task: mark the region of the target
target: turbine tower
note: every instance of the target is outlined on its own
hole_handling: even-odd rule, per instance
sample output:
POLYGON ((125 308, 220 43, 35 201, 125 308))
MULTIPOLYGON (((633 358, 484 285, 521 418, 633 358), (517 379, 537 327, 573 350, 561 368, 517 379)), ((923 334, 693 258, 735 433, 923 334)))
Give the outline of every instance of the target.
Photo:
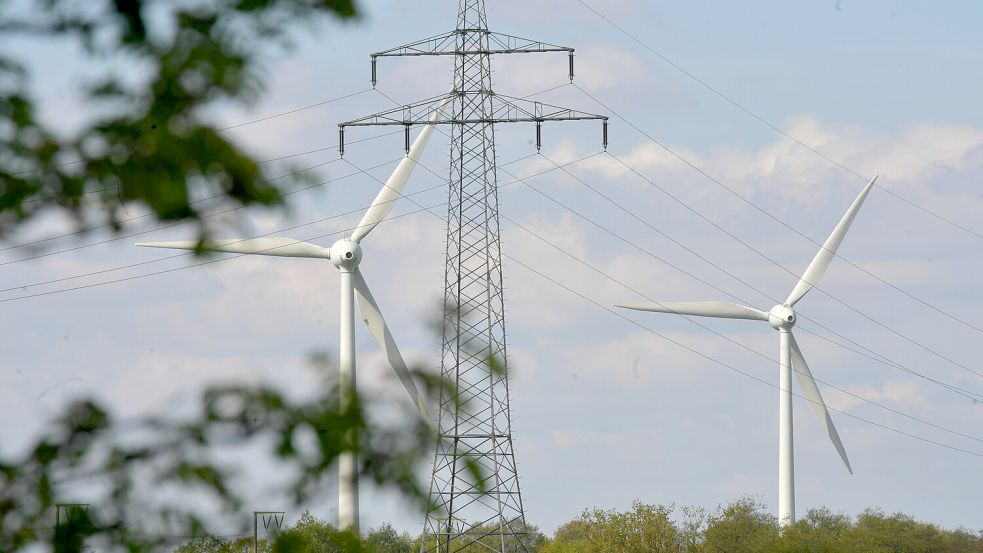
MULTIPOLYGON (((431 414, 424 399, 419 392, 374 298, 358 267, 363 258, 360 243, 392 210, 429 140, 436 123, 450 99, 449 97, 432 113, 430 122, 420 133, 361 219, 351 236, 337 241, 330 248, 283 237, 213 240, 204 242, 203 247, 206 251, 286 257, 299 257, 329 260, 340 272, 340 308, 339 379, 341 410, 348 409, 356 389, 354 319, 356 298, 364 322, 413 401, 424 421, 436 431, 431 414)), ((344 452, 339 455, 339 471, 338 528, 359 530, 358 485, 358 467, 356 453, 344 452)), ((135 245, 146 247, 191 250, 199 249, 197 241, 141 242, 135 245)), ((357 436, 348 436, 350 443, 357 443, 357 436)))
MULTIPOLYGON (((373 87, 377 80, 377 60, 383 57, 437 55, 454 56, 454 117, 438 122, 452 126, 447 226, 441 376, 456 387, 456 397, 441 396, 439 407, 439 435, 431 482, 431 503, 424 527, 426 551, 457 552, 473 544, 494 551, 522 551, 525 523, 511 434, 495 147, 495 125, 500 123, 535 122, 537 149, 541 146, 541 123, 549 121, 602 120, 605 147, 607 142, 607 117, 498 94, 492 91, 491 55, 498 54, 554 52, 569 54, 569 78, 573 81, 573 48, 488 31, 484 0, 460 0, 456 30, 370 55, 373 87), (502 364, 502 371, 488 370, 492 358, 502 364), (477 478, 473 467, 479 467, 482 478, 477 478)), ((410 126, 426 121, 437 99, 430 99, 339 124, 339 151, 343 154, 346 127, 403 124, 408 135, 410 126)))
POLYGON ((815 256, 783 304, 774 306, 767 312, 734 303, 718 301, 663 302, 623 305, 617 307, 646 311, 710 317, 758 320, 767 322, 779 332, 780 373, 779 398, 779 489, 778 516, 780 524, 787 525, 795 523, 793 453, 792 402, 791 382, 793 369, 805 397, 810 403, 849 472, 853 473, 848 457, 812 374, 792 333, 797 318, 792 308, 821 278, 829 266, 856 215, 877 179, 876 175, 865 187, 849 208, 815 256))

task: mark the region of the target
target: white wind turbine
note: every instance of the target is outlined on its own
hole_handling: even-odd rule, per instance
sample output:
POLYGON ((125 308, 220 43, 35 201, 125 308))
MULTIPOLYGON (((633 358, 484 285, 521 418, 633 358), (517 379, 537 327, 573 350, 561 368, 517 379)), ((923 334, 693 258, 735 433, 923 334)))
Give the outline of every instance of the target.
POLYGON ((795 522, 794 500, 792 409, 791 375, 794 370, 803 393, 824 426, 831 441, 851 474, 852 470, 845 450, 812 374, 791 331, 796 321, 792 307, 816 284, 826 271, 851 224, 877 178, 876 175, 865 187, 849 208, 815 256, 783 304, 774 306, 767 312, 737 304, 719 301, 666 302, 623 305, 617 307, 646 311, 710 317, 744 319, 766 321, 779 332, 780 350, 779 506, 778 515, 781 524, 787 525, 795 522))
MULTIPOLYGON (((326 259, 336 266, 340 273, 340 332, 339 359, 341 402, 342 410, 349 405, 356 385, 354 326, 354 302, 356 298, 365 323, 416 406, 420 415, 436 434, 434 422, 426 403, 417 388, 374 298, 358 267, 363 257, 360 243, 392 210, 428 142, 445 107, 454 97, 452 93, 433 113, 428 124, 421 131, 404 157, 379 192, 350 237, 338 240, 330 248, 283 237, 214 240, 204 243, 204 249, 215 252, 326 259)), ((339 528, 358 528, 358 479, 356 454, 349 452, 339 456, 339 505, 338 520, 339 528)), ((147 247, 194 250, 199 245, 196 241, 144 242, 135 245, 147 247)))

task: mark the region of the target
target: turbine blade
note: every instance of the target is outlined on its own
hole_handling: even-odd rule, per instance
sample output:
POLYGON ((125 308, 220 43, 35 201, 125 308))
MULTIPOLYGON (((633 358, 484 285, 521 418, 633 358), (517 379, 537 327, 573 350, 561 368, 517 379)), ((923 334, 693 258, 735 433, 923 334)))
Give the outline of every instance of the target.
POLYGON ((825 428, 830 439, 840 456, 849 472, 853 474, 852 468, 840 438, 812 374, 792 333, 789 331, 789 336, 791 348, 791 357, 792 367, 805 396, 809 401, 811 406, 825 428))
POLYGON ((768 313, 754 308, 728 302, 716 301, 686 301, 684 302, 670 302, 635 304, 616 305, 616 307, 645 311, 701 316, 757 320, 768 321, 768 313))
POLYGON ((876 175, 865 187, 854 201, 822 246, 805 271, 802 276, 785 301, 785 305, 791 307, 801 299, 822 277, 835 256, 836 252, 855 217, 877 179, 876 175))
POLYGON ((399 379, 415 404, 421 417, 436 434, 437 431, 434 422, 426 403, 416 386, 403 358, 400 353, 379 308, 370 291, 360 271, 356 269, 353 280, 357 301, 365 323, 399 379))
POLYGON ((377 195, 373 202, 360 221, 351 238, 354 242, 358 242, 366 236, 390 213, 424 150, 435 128, 435 124, 442 115, 444 107, 455 97, 449 94, 446 100, 435 110, 430 119, 430 123, 425 126, 413 143, 407 155, 403 158, 377 195))
MULTIPOLYGON (((207 240, 203 245, 204 250, 215 252, 248 254, 274 256, 314 258, 329 259, 329 249, 317 245, 283 237, 267 238, 207 240)), ((197 249, 199 243, 195 241, 171 241, 169 242, 155 242, 137 243, 136 246, 159 248, 191 250, 197 249)))

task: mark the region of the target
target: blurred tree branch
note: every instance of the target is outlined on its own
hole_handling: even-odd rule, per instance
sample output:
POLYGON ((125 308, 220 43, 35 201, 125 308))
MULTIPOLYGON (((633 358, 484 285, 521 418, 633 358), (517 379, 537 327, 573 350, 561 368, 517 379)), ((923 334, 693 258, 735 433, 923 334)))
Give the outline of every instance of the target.
POLYGON ((210 389, 201 396, 198 415, 182 419, 154 416, 128 421, 117 420, 94 402, 84 400, 68 405, 47 432, 20 457, 0 460, 0 551, 14 553, 38 544, 49 544, 53 551, 80 551, 85 542, 101 550, 152 551, 175 535, 189 537, 228 534, 228 517, 245 530, 247 491, 235 483, 244 465, 263 461, 253 449, 249 459, 228 460, 230 447, 259 445, 280 474, 289 476, 278 488, 292 506, 307 504, 315 495, 323 495, 337 457, 346 450, 359 454, 360 473, 413 499, 423 509, 427 504, 426 491, 415 478, 420 460, 431 448, 435 437, 409 406, 395 427, 372 423, 365 416, 365 405, 357 397, 347 409, 340 410, 336 385, 308 400, 294 400, 271 388, 231 386, 210 389), (93 505, 92 513, 81 513, 54 528, 56 504, 82 498, 93 505), (359 437, 357 443, 349 443, 350 429, 359 437))
POLYGON ((71 214, 84 229, 86 209, 90 207, 115 228, 119 228, 121 208, 130 203, 146 205, 160 221, 196 221, 202 238, 209 229, 202 216, 210 206, 191 203, 196 189, 217 190, 224 201, 239 205, 276 205, 282 202, 279 190, 247 153, 200 117, 205 109, 224 101, 248 102, 257 98, 264 85, 260 54, 266 46, 288 46, 291 32, 329 17, 347 19, 357 16, 355 0, 206 0, 183 2, 160 0, 99 0, 83 3, 66 0, 29 0, 0 4, 0 45, 7 38, 59 39, 78 46, 87 59, 104 62, 111 58, 114 66, 102 68, 100 77, 82 88, 90 122, 72 136, 64 136, 38 117, 38 100, 30 92, 25 52, 14 55, 0 52, 0 237, 39 213, 54 209, 71 214), (148 76, 136 84, 120 72, 133 75, 135 67, 148 76))

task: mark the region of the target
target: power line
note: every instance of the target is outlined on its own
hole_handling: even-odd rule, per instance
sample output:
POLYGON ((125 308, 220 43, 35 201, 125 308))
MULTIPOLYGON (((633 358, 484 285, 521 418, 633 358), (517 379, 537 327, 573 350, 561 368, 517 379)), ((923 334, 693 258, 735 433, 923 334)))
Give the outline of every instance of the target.
POLYGON ((310 109, 331 103, 363 94, 372 90, 372 88, 368 88, 359 91, 299 108, 294 109, 268 116, 218 129, 218 133, 228 130, 261 122, 291 114, 310 109))
MULTIPOLYGON (((823 246, 771 214, 756 204, 748 200, 635 125, 579 86, 574 84, 582 92, 640 133, 647 137, 672 155, 743 201, 816 245, 823 246)), ((660 186, 611 152, 606 150, 607 155, 685 208, 733 239, 793 276, 799 278, 797 274, 740 238, 660 186)), ((983 378, 983 374, 917 341, 830 294, 818 286, 813 285, 817 290, 847 308, 901 338, 935 356, 957 367, 983 378)), ((888 285, 936 311, 983 334, 983 330, 930 304, 904 291, 840 255, 836 257, 883 283, 888 285)))
MULTIPOLYGON (((867 181, 867 177, 800 140, 720 91, 704 80, 695 75, 659 52, 587 3, 583 0, 577 0, 579 3, 619 31, 666 63, 741 111, 798 145, 857 178, 867 181)), ((892 196, 917 209, 934 217, 939 220, 976 237, 983 239, 983 234, 968 228, 936 212, 914 202, 880 184, 876 185, 892 196)))
MULTIPOLYGON (((4 289, 0 289, 0 293, 63 282, 132 268, 156 263, 181 257, 193 256, 196 252, 185 252, 164 257, 96 271, 45 281, 16 286, 4 289)), ((348 215, 364 212, 369 206, 365 206, 342 213, 286 228, 279 229, 270 233, 252 237, 257 238, 310 226, 348 215)), ((441 184, 421 190, 407 196, 422 194, 444 186, 443 182, 441 184)), ((365 171, 371 170, 376 167, 371 167, 365 171)))
MULTIPOLYGON (((607 105, 578 85, 573 83, 573 86, 671 155, 683 162, 683 163, 746 204, 817 246, 823 247, 821 243, 814 240, 810 237, 739 193, 702 169, 613 110, 607 105)), ((976 332, 983 334, 983 329, 928 302, 903 289, 837 253, 833 253, 834 256, 870 277, 930 309, 976 332)), ((627 167, 624 161, 608 151, 609 155, 627 167)), ((719 229, 724 230, 704 216, 699 216, 719 229)), ((637 170, 630 168, 632 172, 641 176, 637 170)), ((970 371, 979 376, 983 376, 975 371, 970 371)), ((729 235, 735 237, 731 233, 724 231, 729 235)), ((647 181, 651 183, 649 179, 641 177, 647 181)), ((794 275, 790 270, 782 268, 794 275)))
POLYGON ((821 323, 816 320, 800 314, 799 317, 815 325, 840 339, 845 341, 854 347, 832 339, 806 327, 798 327, 800 331, 807 333, 831 344, 891 368, 896 369, 932 383, 973 401, 974 404, 983 402, 983 394, 949 383, 922 373, 865 346, 821 323))
MULTIPOLYGON (((840 343, 815 333, 811 333, 829 342, 889 366, 919 377, 977 403, 982 395, 928 376, 905 366, 882 355, 848 338, 813 319, 803 316, 806 319, 829 332, 859 347, 868 350, 874 355, 868 355, 845 346, 840 343)), ((756 287, 740 278, 666 234, 564 168, 563 172, 574 178, 640 222, 644 224, 678 246, 772 301, 780 302, 756 287)), ((640 173, 621 159, 606 151, 610 155, 631 171, 712 225, 796 278, 797 274, 720 226, 640 173)), ((824 294, 868 319, 940 358, 979 376, 983 376, 967 366, 961 364, 913 339, 902 334, 890 327, 840 300, 817 286, 813 286, 824 294)), ((578 86, 573 85, 637 130, 686 163, 726 189, 730 189, 653 138, 578 86)), ((880 281, 891 286, 943 314, 948 314, 934 306, 907 293, 888 282, 845 259, 843 260, 880 281)), ((567 86, 572 83, 563 83, 559 85, 528 95, 533 96, 567 86)), ((377 89, 381 95, 396 105, 402 105, 390 96, 377 89)), ((792 227, 785 225, 792 230, 817 245, 821 245, 792 227)), ((649 251, 639 248, 646 253, 667 264, 674 267, 649 251)), ((697 278, 700 282, 707 284, 730 296, 728 292, 697 278)), ((983 330, 954 317, 958 321, 982 332, 983 330)), ((537 190, 536 191, 553 201, 557 200, 537 190)), ((555 166, 556 162, 541 154, 555 166)), ((690 273, 683 271, 687 276, 696 277, 690 273)), ((506 174, 516 177, 504 169, 506 174)), ((569 210, 568 206, 559 204, 569 210)))
MULTIPOLYGON (((235 254, 231 256, 207 260, 189 265, 111 280, 68 288, 3 299, 0 299, 0 303, 15 301, 46 296, 124 282, 176 272, 194 267, 199 267, 255 254, 235 254)), ((304 239, 306 241, 317 240, 332 236, 343 234, 354 230, 358 227, 352 227, 338 231, 304 239)), ((387 221, 418 213, 424 209, 414 211, 387 218, 387 221)), ((262 237, 281 232, 281 229, 273 232, 255 236, 262 237)), ((193 254, 193 252, 168 257, 168 259, 193 254)), ((432 207, 438 207, 445 202, 441 202, 432 207)))
MULTIPOLYGON (((89 232, 113 227, 111 223, 83 229, 12 245, 0 248, 0 252, 23 247, 33 246, 41 243, 72 236, 79 235, 89 232)), ((332 146, 260 161, 256 163, 261 164, 301 156, 336 148, 332 146)), ((325 165, 338 161, 341 158, 336 158, 272 179, 274 181, 291 176, 325 165)), ((352 144, 374 140, 404 132, 399 130, 357 140, 351 142, 352 144)), ((118 221, 121 224, 151 217, 152 213, 143 214, 118 221)), ((189 202, 192 205, 225 196, 220 193, 189 202)), ((88 192, 93 193, 108 191, 110 189, 102 189, 88 192)), ((188 223, 190 221, 179 221, 176 225, 188 223)), ((157 228, 167 228, 171 225, 157 228)), ((294 192, 286 192, 290 194, 294 192)))
MULTIPOLYGON (((560 168, 563 172, 626 214, 691 254, 728 276, 741 283, 770 301, 782 302, 771 297, 767 293, 675 239, 609 196, 565 168, 560 168)), ((738 301, 751 304, 755 303, 739 297, 671 263, 650 251, 640 247, 596 222, 553 197, 544 193, 534 186, 527 183, 528 187, 553 202, 602 230, 666 265, 738 301)), ((886 357, 863 346, 822 324, 804 315, 800 316, 833 334, 871 352, 885 360, 881 362, 936 384, 974 401, 983 400, 983 394, 976 393, 931 377, 887 359, 886 357)), ((557 163, 545 154, 539 154, 559 169, 557 163)), ((836 341, 823 338, 832 343, 850 350, 836 341)), ((761 252, 760 254, 777 265, 778 263, 761 252)), ((756 252, 752 246, 744 244, 756 252)), ((506 170, 502 170, 507 174, 512 175, 506 170)))
MULTIPOLYGON (((216 132, 223 132, 228 130, 261 122, 284 116, 324 105, 363 94, 373 89, 369 88, 299 108, 292 109, 287 111, 253 120, 240 123, 218 129, 216 132)), ((59 168, 84 162, 84 158, 72 161, 54 165, 54 167, 59 168)), ((16 176, 31 173, 39 169, 32 169, 13 174, 16 176)))
MULTIPOLYGON (((756 287, 740 278, 666 234, 578 177, 563 168, 563 172, 575 179, 629 215, 680 247, 717 269, 752 289, 771 301, 780 302, 756 287)), ((681 205, 718 229, 794 277, 799 278, 797 274, 769 256, 725 229, 680 199, 646 177, 637 170, 610 152, 604 151, 609 155, 631 171, 681 205)), ((808 317, 803 317, 829 332, 858 346, 884 359, 883 363, 936 384, 975 402, 979 401, 982 395, 928 376, 890 360, 883 356, 865 347, 812 319, 808 317)), ((974 374, 983 377, 983 375, 968 367, 901 333, 833 296, 818 286, 813 286, 820 292, 897 335, 940 358, 974 374)), ((578 86, 574 85, 594 100, 640 132, 689 165, 723 187, 727 187, 653 138, 578 86)), ((649 255, 670 266, 674 266, 661 258, 646 250, 639 248, 649 255)), ((395 99, 379 90, 380 94, 396 105, 401 105, 395 99)), ((532 187, 536 191, 567 209, 571 209, 550 196, 546 195, 532 187)), ((535 95, 571 84, 565 83, 530 95, 535 95)), ((790 229, 818 245, 814 240, 786 224, 790 229)), ((701 282, 709 285, 727 295, 732 295, 703 280, 696 278, 701 282)), ((540 154, 556 167, 557 163, 544 154, 540 154)), ((844 346, 828 338, 823 338, 834 344, 844 346)), ((922 301, 940 313, 942 311, 922 301)), ((690 273, 683 271, 686 275, 697 278, 690 273)), ((856 267, 850 260, 844 260, 856 267)), ((879 280, 884 281, 875 275, 871 275, 879 280)), ((581 215, 584 219, 596 224, 581 215)), ((513 175, 503 170, 507 174, 513 175)))
MULTIPOLYGON (((751 379, 777 389, 777 385, 750 374, 649 328, 609 308, 557 281, 508 254, 503 252, 503 256, 517 263, 547 280, 604 310, 676 345, 751 379)), ((233 256, 204 261, 190 265, 108 281, 48 292, 0 300, 0 303, 82 289, 123 282, 170 273, 189 268, 213 264, 218 262, 245 256, 251 254, 239 254, 233 256)), ((982 458, 983 454, 927 438, 898 429, 834 408, 828 409, 851 418, 897 434, 951 450, 982 458)), ((425 208, 414 200, 409 199, 420 208, 397 216, 389 217, 387 221, 425 211, 440 220, 444 219, 432 211, 444 202, 425 208)), ((897 413, 934 427, 976 440, 977 438, 899 412, 897 413)), ((351 231, 352 229, 344 230, 306 239, 315 240, 351 231)), ((350 165, 363 172, 368 170, 363 170, 350 161, 346 160, 350 165)), ((809 398, 793 394, 807 401, 812 402, 809 398)), ((875 405, 879 404, 861 397, 866 401, 875 405)), ((420 164, 428 171, 436 175, 432 170, 420 164)), ((547 239, 539 237, 544 241, 552 245, 547 239)), ((591 158, 597 153, 580 160, 591 158)), ((517 180, 507 184, 513 184, 521 180, 517 180)), ((260 236, 267 236, 274 233, 268 233, 260 236)), ((537 173, 542 174, 550 170, 537 173)), ((894 410, 884 407, 893 412, 894 410)))
MULTIPOLYGON (((978 441, 983 441, 982 439, 933 423, 880 404, 874 401, 852 393, 827 383, 823 383, 840 391, 848 395, 852 396, 896 414, 915 420, 932 427, 939 429, 970 439, 978 441)), ((891 427, 854 415, 835 409, 831 410, 839 412, 850 417, 899 434, 930 443, 979 457, 983 457, 983 453, 978 453, 916 435, 891 427)), ((704 357, 744 375, 766 384, 771 387, 778 389, 777 385, 744 372, 721 361, 715 359, 705 354, 660 334, 613 311, 578 293, 577 294, 591 302, 620 317, 646 329, 674 343, 699 354, 704 357)), ((502 256, 522 264, 525 267, 548 279, 570 291, 576 293, 571 289, 539 272, 504 252, 502 252, 502 256)), ((432 174, 439 177, 439 175, 421 163, 417 164, 432 174)), ((428 209, 427 209, 426 211, 443 222, 444 218, 428 209)), ((812 403, 819 403, 798 394, 793 394, 812 403)), ((398 104, 395 100, 380 91, 382 95, 393 102, 398 104)), ((754 349, 742 346, 759 355, 764 355, 754 349)), ((696 321, 691 321, 698 325, 709 330, 709 328, 696 321)), ((532 233, 545 242, 552 244, 542 237, 535 233, 532 233)), ((358 168, 354 163, 348 161, 353 167, 358 168)), ((411 202, 419 206, 415 200, 410 199, 411 202)), ((563 249, 558 246, 553 245, 554 248, 563 249)), ((732 339, 724 337, 733 342, 738 343, 732 339)), ((503 170, 506 174, 510 174, 507 170, 503 170)), ((500 215, 504 218, 508 219, 505 215, 500 215)), ((383 182, 376 178, 377 182, 383 182)), ((765 358, 771 360, 770 356, 765 358)), ((555 166, 555 163, 550 160, 555 166)))
MULTIPOLYGON (((781 390, 780 386, 739 369, 725 362, 715 358, 699 350, 654 330, 622 314, 571 288, 565 284, 539 271, 503 251, 503 256, 559 287, 627 322, 714 363, 772 388, 781 390)), ((927 443, 973 456, 983 458, 983 453, 976 452, 934 440, 885 425, 851 413, 831 407, 826 407, 830 410, 851 418, 891 432, 927 443)), ((804 396, 792 392, 793 395, 811 403, 817 403, 804 396)))
MULTIPOLYGON (((0 293, 5 292, 93 276, 150 264, 162 261, 193 255, 193 252, 186 252, 157 259, 140 262, 62 278, 39 282, 30 283, 4 289, 0 289, 0 293)), ((2 299, 0 303, 49 295, 122 282, 130 279, 122 278, 88 285, 56 290, 40 294, 34 294, 2 299)), ((334 218, 364 211, 370 206, 365 206, 355 210, 287 228, 280 229, 254 237, 263 237, 323 222, 334 218)), ((399 196, 403 197, 412 197, 446 185, 443 183, 409 194, 399 196)), ((499 165, 501 167, 520 162, 536 154, 530 154, 499 165)), ((602 152, 596 152, 563 165, 575 164, 598 155, 602 152)), ((522 177, 528 179, 551 172, 556 169, 547 169, 522 177)), ((149 274, 139 275, 133 278, 141 278, 158 274, 162 274, 173 271, 164 271, 149 274)), ((351 164, 358 169, 357 174, 361 174, 381 166, 376 166, 366 169, 359 168, 351 164)), ((209 260, 210 263, 236 257, 224 257, 214 260, 209 260)), ((501 186, 509 186, 520 181, 515 180, 501 186)), ((179 268, 177 269, 190 268, 197 264, 179 268)), ((314 240, 319 237, 307 239, 314 240)))
MULTIPOLYGON (((655 331, 579 293, 518 260, 507 253, 502 251, 502 256, 515 262, 597 306, 658 336, 725 367, 776 389, 780 389, 779 386, 743 371, 726 363, 655 331)), ((833 408, 827 407, 831 410, 871 425, 932 444, 982 458, 983 454, 940 442, 920 436, 833 408)), ((982 439, 933 423, 880 404, 822 381, 816 380, 846 394, 887 410, 938 429, 973 440, 983 442, 982 439)), ((537 233, 528 231, 534 236, 575 259, 579 259, 561 247, 552 243, 537 233)), ((695 324, 735 343, 737 342, 718 333, 698 322, 690 320, 695 324)), ((433 208, 422 208, 427 212, 443 222, 444 218, 430 210, 433 208)), ((820 403, 793 392, 793 395, 815 404, 820 403)), ((438 174, 419 162, 418 165, 434 175, 438 174)), ((765 356, 752 348, 742 346, 754 353, 765 356)), ((420 206, 414 199, 408 199, 413 204, 420 206)), ((506 216, 501 217, 516 223, 506 216)), ((347 162, 357 169, 357 165, 347 162)), ((771 361, 770 357, 764 356, 771 361)))
MULTIPOLYGON (((733 367, 711 357, 662 335, 619 314, 610 309, 603 306, 581 294, 539 272, 511 256, 503 253, 503 255, 556 284, 592 303, 618 316, 652 332, 684 348, 694 352, 718 364, 720 364, 735 371, 772 387, 776 387, 775 385, 733 367)), ((182 270, 190 267, 180 267, 171 269, 124 278, 106 282, 96 283, 88 285, 27 296, 23 296, 16 298, 9 298, 0 302, 12 301, 29 297, 34 297, 87 288, 131 280, 173 272, 178 270, 182 270)), ((977 456, 983 456, 983 454, 981 454, 925 438, 883 425, 839 410, 833 409, 833 410, 855 419, 863 421, 881 428, 929 443, 950 449, 977 456)), ((389 218, 391 219, 417 213, 421 211, 426 211, 441 220, 444 219, 430 210, 434 209, 443 203, 430 207, 421 207, 416 211, 389 218)), ((190 266, 198 266, 210 264, 229 259, 228 257, 219 259, 204 261, 190 266)), ((314 240, 341 233, 346 231, 341 231, 307 239, 314 240)), ((349 160, 345 160, 350 164, 361 172, 367 171, 361 169, 349 160)), ((968 437, 972 439, 977 439, 951 430, 951 432, 968 437)), ((234 255, 231 258, 241 257, 248 254, 234 255)), ((926 421, 921 421, 933 426, 935 424, 926 421)), ((878 405, 877 403, 866 399, 873 404, 878 405)), ((935 425, 936 427, 947 430, 943 427, 935 425)), ((751 351, 763 355, 752 349, 751 351)), ((419 206, 417 202, 410 200, 414 203, 419 206)), ((269 233, 261 236, 266 236, 273 233, 269 233)), ((811 401, 807 398, 802 398, 808 401, 811 401)), ((283 231, 274 231, 278 233, 283 231)), ((907 416, 903 413, 898 413, 907 416)))
MULTIPOLYGON (((219 130, 226 130, 259 122, 294 113, 375 90, 391 101, 397 103, 393 99, 378 89, 369 88, 361 91, 351 93, 318 103, 224 128, 219 130)), ((0 248, 0 252, 33 245, 65 237, 82 234, 86 232, 108 228, 113 226, 111 223, 98 226, 4 247, 0 248)), ((258 165, 335 149, 337 147, 333 145, 327 147, 319 148, 259 161, 258 165)), ((356 144, 402 133, 402 129, 370 137, 349 141, 349 145, 356 144)), ((563 83, 525 95, 524 98, 540 95, 569 85, 569 83, 563 83)), ((124 223, 145 218, 153 215, 150 213, 125 219, 118 223, 124 223)), ((296 174, 322 165, 340 160, 339 158, 321 164, 274 179, 275 180, 296 174)), ((216 194, 191 203, 211 200, 222 196, 225 194, 216 194)), ((85 194, 98 193, 110 191, 111 189, 106 188, 86 192, 85 194)), ((27 201, 41 201, 53 199, 53 197, 47 198, 36 198, 27 201)), ((34 259, 41 256, 24 258, 23 260, 34 259)), ((70 248, 62 251, 72 251, 76 248, 70 248)), ((11 263, 0 263, 0 266, 11 263)), ((68 163, 77 163, 82 160, 68 163)), ((187 223, 183 221, 177 224, 187 223)), ((170 228, 168 226, 158 228, 170 228)))
MULTIPOLYGON (((4 262, 0 262, 0 266, 4 266, 79 250, 121 240, 187 224, 189 221, 182 220, 144 230, 116 236, 102 240, 54 251, 45 252, 31 256, 4 262)), ((286 196, 343 180, 361 173, 355 172, 293 190, 281 195, 286 196)), ((201 217, 203 219, 215 217, 244 209, 245 205, 238 205, 226 209, 206 214, 201 217)), ((301 173, 317 167, 339 161, 335 159, 328 162, 322 163, 272 180, 276 180, 301 173)), ((366 170, 371 170, 391 164, 400 160, 395 159, 372 167, 366 170)), ((190 203, 199 203, 222 195, 219 194, 190 203)), ((146 214, 132 219, 145 217, 151 214, 146 214)))
MULTIPOLYGON (((629 290, 654 302, 658 301, 639 291, 592 265, 584 260, 538 234, 503 214, 503 218, 570 258, 597 273, 629 290)), ((983 442, 983 439, 959 432, 913 416, 866 398, 827 382, 815 379, 819 382, 850 396, 891 412, 948 432, 977 441, 983 442)), ((756 350, 725 335, 720 333, 690 317, 684 317, 690 322, 720 337, 769 361, 773 361, 772 357, 756 350)), ((593 221, 588 221, 613 236, 633 246, 642 251, 647 251, 607 228, 593 221)), ((953 387, 914 371, 908 371, 954 392, 953 387)), ((528 183, 505 170, 502 171, 520 181, 524 182, 527 186, 545 197, 552 198, 528 183)), ((705 282, 675 265, 656 257, 660 261, 677 270, 700 281, 705 282)), ((981 399, 980 393, 973 397, 956 391, 976 403, 981 399)), ((583 215, 567 207, 572 212, 582 218, 587 219, 583 215)), ((716 288, 726 295, 732 295, 721 289, 716 288)), ((557 205, 566 206, 557 200, 557 205)))
MULTIPOLYGON (((551 195, 544 192, 530 183, 526 182, 526 186, 545 198, 609 235, 667 266, 742 303, 754 303, 741 298, 722 288, 670 262, 651 251, 615 232, 597 222, 551 195)), ((801 318, 811 321, 831 333, 875 354, 867 355, 847 347, 835 341, 813 332, 809 332, 833 344, 858 353, 879 362, 919 377, 975 402, 983 398, 983 394, 973 392, 928 376, 889 359, 845 337, 833 330, 805 316, 800 314, 801 318)), ((704 258, 684 245, 680 245, 734 279, 767 298, 769 297, 766 293, 723 268, 704 258)), ((603 197, 621 208, 626 209, 612 199, 598 192, 603 197)), ((568 171, 564 171, 569 176, 583 183, 579 178, 568 171)), ((641 221, 656 231, 662 232, 646 222, 641 221)), ((555 165, 556 161, 546 158, 555 165)), ((505 169, 504 173, 514 176, 505 169)), ((585 183, 590 188, 594 189, 585 183)))
MULTIPOLYGON (((726 229, 674 195, 670 193, 621 159, 607 151, 606 153, 636 175, 671 198, 684 207, 725 234, 791 275, 799 279, 795 272, 791 270, 726 229)), ((876 319, 852 305, 839 299, 820 287, 813 285, 815 289, 832 300, 908 342, 919 347, 929 353, 977 376, 983 378, 983 374, 935 350, 896 330, 890 326, 876 319)), ((851 261, 843 260, 856 267, 851 261)))
MULTIPOLYGON (((552 242, 507 216, 502 215, 502 217, 525 232, 535 237, 571 259, 624 288, 661 306, 657 300, 610 275, 560 246, 552 242)), ((983 443, 983 438, 972 436, 920 418, 864 397, 829 382, 813 377, 815 381, 849 396, 890 412, 946 432, 968 439, 983 443)), ((683 317, 688 321, 711 333, 773 363, 774 358, 711 328, 692 317, 683 317)), ((793 367, 793 372, 806 375, 793 367)))
MULTIPOLYGON (((332 145, 296 153, 288 154, 274 158, 257 161, 256 164, 260 165, 283 160, 336 149, 336 146, 332 145)), ((403 131, 390 131, 392 132, 383 133, 376 136, 355 140, 350 143, 353 144, 377 139, 398 134, 403 131)), ((37 197, 25 199, 23 203, 33 203, 56 200, 58 196, 37 197)), ((82 193, 83 196, 105 192, 113 192, 118 190, 118 188, 104 188, 100 189, 88 190, 82 193)), ((15 247, 21 247, 18 245, 0 248, 0 252, 15 247)), ((201 173, 192 173, 188 176, 197 176, 201 173)))

